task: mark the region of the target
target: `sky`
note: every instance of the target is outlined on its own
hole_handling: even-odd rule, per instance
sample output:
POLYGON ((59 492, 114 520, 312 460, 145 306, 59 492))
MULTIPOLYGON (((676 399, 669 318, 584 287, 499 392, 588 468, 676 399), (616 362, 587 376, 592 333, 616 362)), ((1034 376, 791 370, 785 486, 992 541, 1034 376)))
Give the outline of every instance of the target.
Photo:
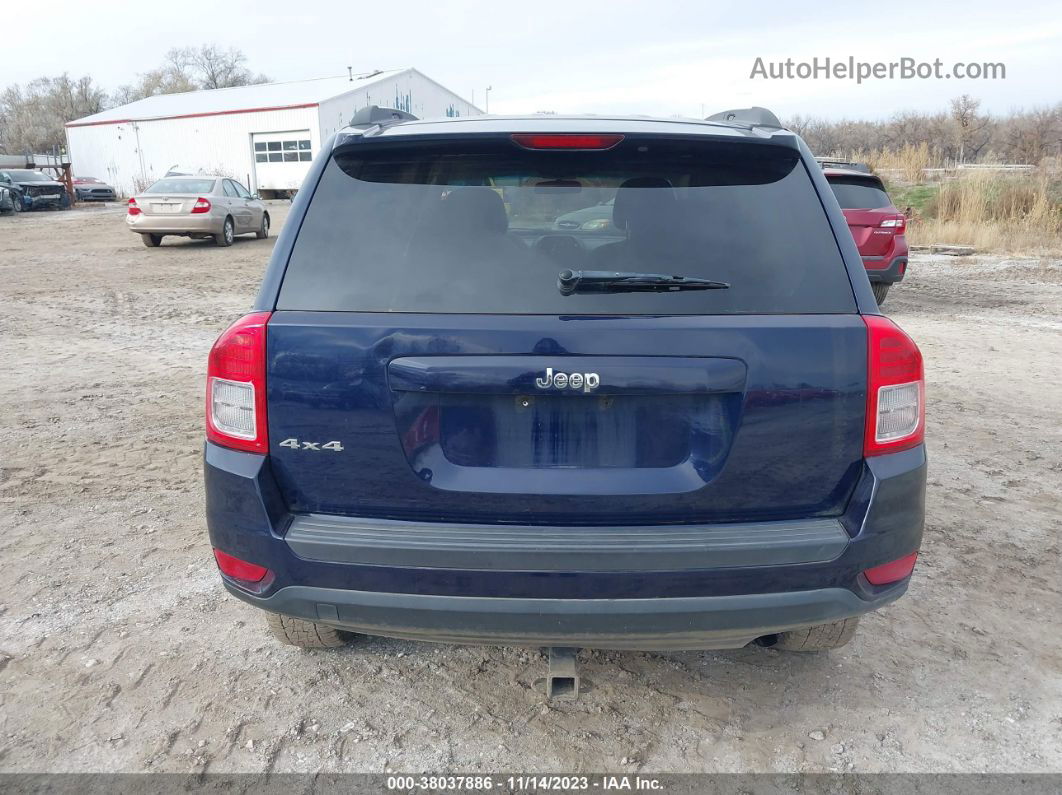
POLYGON ((901 110, 942 111, 950 98, 966 93, 982 100, 982 110, 998 113, 1062 102, 1062 3, 1019 0, 935 4, 902 0, 869 3, 775 2, 722 3, 657 0, 598 2, 474 2, 401 0, 384 3, 359 0, 181 2, 61 1, 49 3, 48 26, 24 3, 4 11, 6 35, 0 86, 64 72, 76 77, 88 75, 109 91, 157 65, 168 48, 210 43, 243 49, 251 69, 281 81, 384 69, 412 66, 484 109, 488 101, 491 113, 519 113, 539 111, 699 116, 728 108, 764 105, 786 119, 797 114, 831 118, 885 118, 901 110), (767 79, 751 76, 757 62, 855 61, 888 63, 906 57, 922 63, 941 59, 945 73, 956 63, 1004 63, 1006 79, 984 80, 945 78, 899 80, 767 79))

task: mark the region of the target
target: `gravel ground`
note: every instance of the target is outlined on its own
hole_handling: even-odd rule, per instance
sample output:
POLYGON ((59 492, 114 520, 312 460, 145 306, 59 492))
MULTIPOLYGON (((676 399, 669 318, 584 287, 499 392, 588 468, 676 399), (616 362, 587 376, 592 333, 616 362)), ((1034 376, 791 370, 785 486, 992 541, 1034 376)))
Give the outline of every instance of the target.
MULTIPOLYGON (((918 257, 886 308, 921 344, 927 361, 930 474, 925 546, 907 598, 866 619, 855 641, 841 651, 800 656, 757 648, 711 653, 583 653, 582 668, 589 685, 580 701, 547 707, 535 686, 546 665, 539 651, 367 639, 339 652, 309 653, 278 645, 265 635, 260 615, 222 591, 206 540, 200 468, 204 357, 217 332, 249 306, 273 241, 242 238, 230 249, 172 239, 151 251, 125 229, 120 207, 0 218, 0 522, 0 771, 416 771, 425 770, 644 771, 1062 771, 1062 644, 1059 639, 1062 464, 1062 262, 1019 259, 918 257)), ((272 207, 277 230, 287 207, 272 207)))

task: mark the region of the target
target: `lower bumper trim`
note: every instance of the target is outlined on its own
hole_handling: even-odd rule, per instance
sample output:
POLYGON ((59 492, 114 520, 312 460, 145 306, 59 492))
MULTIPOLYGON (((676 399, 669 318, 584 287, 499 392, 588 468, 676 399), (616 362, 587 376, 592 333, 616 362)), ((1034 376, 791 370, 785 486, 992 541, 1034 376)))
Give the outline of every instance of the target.
POLYGON ((908 585, 904 582, 870 602, 844 588, 827 588, 804 591, 720 596, 646 599, 538 599, 450 596, 373 592, 288 585, 267 598, 255 597, 226 584, 231 593, 260 608, 366 634, 435 642, 528 646, 564 646, 641 650, 679 650, 741 648, 760 636, 854 616, 873 610, 901 596, 908 585))
POLYGON ((319 562, 474 570, 573 571, 676 571, 746 566, 783 565, 831 561, 843 553, 850 539, 837 519, 820 519, 731 524, 630 527, 538 527, 408 522, 311 514, 296 516, 285 536, 286 543, 298 557, 319 562))
POLYGON ((868 264, 864 258, 864 263, 869 280, 873 283, 894 283, 900 281, 904 278, 906 267, 908 263, 908 256, 898 256, 893 259, 887 267, 879 268, 868 264))

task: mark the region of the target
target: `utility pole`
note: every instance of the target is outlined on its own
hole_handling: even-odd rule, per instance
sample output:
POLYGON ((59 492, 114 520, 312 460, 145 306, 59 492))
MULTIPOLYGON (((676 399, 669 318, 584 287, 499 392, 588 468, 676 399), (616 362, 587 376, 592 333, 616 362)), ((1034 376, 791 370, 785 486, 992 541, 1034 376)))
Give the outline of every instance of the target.
POLYGON ((485 92, 485 113, 489 114, 489 95, 492 89, 492 86, 487 86, 485 92))
POLYGON ((139 126, 136 121, 132 121, 131 126, 134 131, 136 140, 138 157, 140 168, 140 180, 142 185, 138 187, 136 192, 140 192, 147 188, 146 179, 146 171, 143 153, 140 141, 139 130, 139 126))

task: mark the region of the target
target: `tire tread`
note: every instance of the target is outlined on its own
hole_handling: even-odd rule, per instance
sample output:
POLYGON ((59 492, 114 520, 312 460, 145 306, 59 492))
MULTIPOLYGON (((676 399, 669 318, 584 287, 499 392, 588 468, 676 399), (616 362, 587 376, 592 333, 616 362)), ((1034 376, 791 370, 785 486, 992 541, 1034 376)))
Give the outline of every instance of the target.
POLYGON ((286 644, 304 648, 337 648, 347 645, 350 634, 326 625, 276 613, 268 612, 266 616, 267 627, 275 638, 286 644))
POLYGON ((847 644, 853 638, 859 623, 859 616, 838 621, 780 633, 777 641, 771 648, 789 651, 800 651, 811 652, 839 648, 847 644))

